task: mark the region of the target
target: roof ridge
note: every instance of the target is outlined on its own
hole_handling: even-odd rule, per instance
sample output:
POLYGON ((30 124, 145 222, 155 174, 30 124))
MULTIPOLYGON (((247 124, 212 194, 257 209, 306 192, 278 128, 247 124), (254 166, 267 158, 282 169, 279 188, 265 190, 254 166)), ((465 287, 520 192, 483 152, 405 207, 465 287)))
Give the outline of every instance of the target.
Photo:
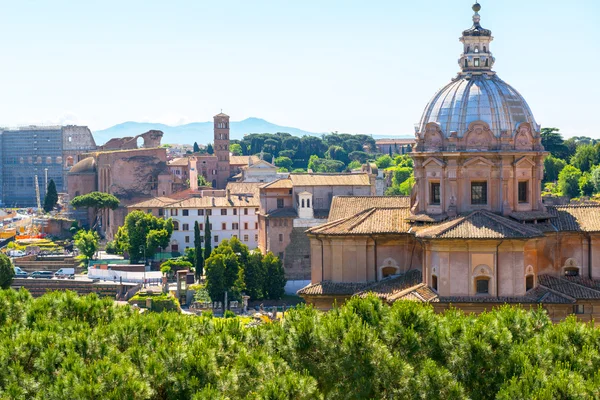
POLYGON ((355 214, 354 217, 361 215, 359 214, 363 214, 363 215, 359 217, 357 221, 356 221, 350 225, 348 230, 352 230, 375 212, 376 208, 372 206, 372 208, 366 210, 360 213, 355 214))
POLYGON ((600 290, 586 286, 576 282, 571 281, 560 276, 557 277, 557 279, 563 282, 567 282, 569 283, 585 289, 591 290, 595 292, 600 294, 600 290))
MULTIPOLYGON (((556 290, 542 284, 537 285, 554 294, 564 298, 568 299, 572 301, 576 301, 577 299, 564 293, 562 293, 556 290)), ((547 296, 545 295, 541 297, 543 297, 547 296)), ((541 298, 539 299, 541 302, 541 298)))
POLYGON ((524 228, 525 231, 529 230, 531 234, 532 233, 536 234, 540 233, 538 230, 523 224, 519 224, 518 222, 507 219, 509 218, 502 217, 494 213, 490 212, 486 210, 477 210, 480 211, 486 211, 485 215, 493 219, 497 222, 507 226, 512 229, 515 230, 524 228), (515 226, 511 226, 511 224, 514 225, 515 226))

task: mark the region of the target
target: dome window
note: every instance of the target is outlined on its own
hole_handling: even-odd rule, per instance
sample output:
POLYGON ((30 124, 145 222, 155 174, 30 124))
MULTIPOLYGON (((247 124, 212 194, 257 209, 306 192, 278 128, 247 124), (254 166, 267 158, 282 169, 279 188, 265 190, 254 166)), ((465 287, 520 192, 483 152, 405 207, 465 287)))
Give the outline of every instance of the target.
POLYGON ((480 60, 479 58, 475 58, 474 61, 474 65, 475 67, 479 67, 480 65, 480 60))
POLYGON ((486 59, 485 64, 486 67, 490 66, 489 65, 489 61, 490 60, 486 59))
POLYGON ((487 53, 487 49, 486 46, 483 46, 483 52, 486 53, 487 53))
POLYGON ((474 50, 475 53, 479 53, 479 48, 477 45, 474 50))
POLYGON ((466 58, 464 61, 464 67, 467 68, 468 68, 468 61, 466 58))

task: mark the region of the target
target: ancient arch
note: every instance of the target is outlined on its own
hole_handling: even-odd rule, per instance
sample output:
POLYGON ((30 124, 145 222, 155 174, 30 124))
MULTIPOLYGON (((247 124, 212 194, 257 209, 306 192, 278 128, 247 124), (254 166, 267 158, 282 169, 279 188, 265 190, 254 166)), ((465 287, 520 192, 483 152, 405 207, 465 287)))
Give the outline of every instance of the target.
POLYGON ((400 269, 396 261, 392 258, 388 258, 384 260, 383 265, 379 266, 378 269, 378 280, 381 280, 389 276, 398 274, 400 273, 400 269))

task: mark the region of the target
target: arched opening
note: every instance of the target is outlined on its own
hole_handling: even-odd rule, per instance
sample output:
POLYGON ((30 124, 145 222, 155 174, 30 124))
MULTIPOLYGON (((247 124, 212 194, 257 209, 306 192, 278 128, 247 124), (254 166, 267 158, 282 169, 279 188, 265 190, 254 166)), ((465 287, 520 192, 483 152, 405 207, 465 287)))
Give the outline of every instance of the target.
POLYGON ((432 275, 432 284, 431 286, 433 290, 437 291, 438 289, 438 277, 436 275, 432 275))
POLYGON ((476 293, 479 294, 489 294, 489 283, 490 279, 486 277, 480 277, 475 280, 476 293))
POLYGON ((567 276, 579 276, 579 268, 575 267, 568 267, 564 269, 564 275, 567 276))
POLYGON ((397 272, 398 268, 396 267, 391 267, 387 266, 389 267, 383 267, 381 270, 381 274, 382 278, 384 278, 397 274, 398 270, 397 272))
POLYGON ((179 229, 179 222, 177 221, 173 221, 173 229, 174 231, 178 231, 179 229))
POLYGON ((526 277, 526 291, 533 289, 534 285, 534 277, 533 275, 529 275, 527 276, 526 277))
POLYGON ((468 62, 466 58, 464 62, 464 67, 467 68, 468 68, 468 62))
POLYGON ((483 46, 483 52, 486 53, 487 53, 487 49, 486 46, 483 46))
POLYGON ((213 179, 212 182, 212 188, 216 188, 217 184, 217 183, 216 179, 213 179))
POLYGON ((307 199, 307 208, 310 208, 310 199, 307 199))
POLYGON ((475 53, 479 53, 479 48, 477 45, 474 50, 475 53))
POLYGON ((301 207, 304 208, 305 208, 305 199, 302 199, 301 202, 301 207))
POLYGON ((138 137, 136 140, 136 144, 138 149, 144 148, 144 139, 142 137, 138 137))
POLYGON ((485 66, 488 67, 489 67, 489 61, 490 60, 486 59, 485 66))

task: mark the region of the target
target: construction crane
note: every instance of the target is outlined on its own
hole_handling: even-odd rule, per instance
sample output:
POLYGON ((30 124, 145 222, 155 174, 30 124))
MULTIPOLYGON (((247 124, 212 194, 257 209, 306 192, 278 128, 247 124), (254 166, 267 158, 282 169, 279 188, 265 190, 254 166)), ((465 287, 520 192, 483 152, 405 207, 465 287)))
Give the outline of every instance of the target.
POLYGON ((34 176, 35 184, 36 197, 37 203, 38 213, 40 212, 41 208, 40 191, 39 192, 38 176, 36 175, 34 176))

